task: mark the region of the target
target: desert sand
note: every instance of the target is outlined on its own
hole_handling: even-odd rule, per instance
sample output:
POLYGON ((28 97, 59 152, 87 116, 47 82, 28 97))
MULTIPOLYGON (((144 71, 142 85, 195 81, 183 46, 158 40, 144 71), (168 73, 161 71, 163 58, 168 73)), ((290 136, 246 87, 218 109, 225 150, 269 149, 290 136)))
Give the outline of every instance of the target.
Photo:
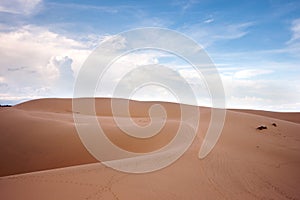
MULTIPOLYGON (((25 199, 36 200, 70 199, 74 200, 111 199, 127 200, 142 199, 213 199, 300 199, 300 113, 286 113, 246 110, 227 110, 224 128, 217 144, 207 157, 203 159, 198 159, 198 153, 210 121, 211 108, 199 107, 201 117, 200 124, 195 140, 183 156, 170 166, 157 171, 141 174, 124 173, 110 168, 97 161, 86 149, 81 142, 75 128, 73 117, 72 99, 41 99, 26 102, 12 107, 0 108, 0 155, 1 159, 0 172, 0 199, 10 200, 25 199), (256 129, 260 125, 268 126, 263 130, 256 129)), ((143 126, 149 123, 148 109, 154 104, 158 103, 165 107, 168 115, 168 121, 159 134, 146 140, 130 137, 119 130, 112 119, 112 113, 110 107, 110 98, 96 99, 96 111, 99 122, 112 142, 122 148, 134 152, 149 152, 162 147, 174 137, 173 131, 178 127, 180 119, 179 104, 162 102, 148 102, 130 101, 131 118, 137 123, 143 126)), ((120 103, 125 100, 119 99, 120 103)))

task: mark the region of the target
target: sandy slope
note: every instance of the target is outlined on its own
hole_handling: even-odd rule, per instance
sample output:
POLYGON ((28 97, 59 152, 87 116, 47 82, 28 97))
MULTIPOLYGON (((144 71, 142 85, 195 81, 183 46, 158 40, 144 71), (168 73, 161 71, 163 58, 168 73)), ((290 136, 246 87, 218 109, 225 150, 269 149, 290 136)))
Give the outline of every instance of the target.
MULTIPOLYGON (((0 167, 0 199, 7 199, 300 199, 300 134, 299 113, 294 113, 292 117, 286 114, 273 112, 257 111, 229 110, 227 114, 224 129, 218 143, 210 154, 204 160, 199 160, 197 156, 204 134, 210 121, 210 108, 199 108, 201 112, 201 120, 198 134, 189 150, 177 161, 165 169, 150 173, 137 175, 122 173, 111 169, 97 162, 82 145, 76 132, 72 116, 71 101, 66 99, 47 99, 27 102, 11 108, 0 108, 0 154, 2 161, 0 167), (255 129, 260 125, 266 125, 269 129, 260 131, 255 129), (277 127, 271 126, 276 123, 277 127), (31 172, 26 174, 19 173, 31 172)), ((117 145, 128 150, 138 152, 147 152, 159 148, 170 141, 173 136, 168 130, 172 130, 178 126, 179 109, 178 104, 162 103, 167 109, 169 120, 160 134, 146 141, 125 136, 116 127, 111 117, 111 110, 109 109, 110 99, 98 99, 96 103, 98 118, 101 124, 109 133, 108 137, 117 145)), ((148 108, 155 102, 131 102, 131 113, 137 123, 143 125, 149 123, 148 108)))
POLYGON ((272 112, 268 111, 252 110, 242 110, 236 109, 231 111, 236 111, 241 112, 248 113, 256 115, 260 115, 265 116, 270 118, 274 118, 288 121, 298 123, 300 123, 300 120, 299 113, 295 112, 272 112))

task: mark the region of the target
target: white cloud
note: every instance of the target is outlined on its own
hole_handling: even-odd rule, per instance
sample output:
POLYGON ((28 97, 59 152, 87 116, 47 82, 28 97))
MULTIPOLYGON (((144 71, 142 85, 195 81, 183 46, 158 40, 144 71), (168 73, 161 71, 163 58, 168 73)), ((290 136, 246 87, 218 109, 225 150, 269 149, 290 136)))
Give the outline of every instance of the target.
MULTIPOLYGON (((232 57, 239 57, 239 59, 248 58, 252 59, 254 57, 258 58, 261 60, 265 60, 271 56, 282 56, 283 54, 291 56, 295 56, 295 58, 299 60, 300 50, 300 18, 294 19, 291 23, 290 29, 291 35, 288 41, 285 42, 285 45, 280 48, 274 49, 263 49, 251 51, 241 52, 224 52, 214 55, 214 57, 226 58, 232 59, 232 57)), ((218 39, 233 39, 245 36, 248 32, 247 28, 252 26, 254 23, 243 23, 241 24, 235 24, 227 26, 226 30, 224 31, 224 35, 217 36, 212 32, 211 37, 208 37, 209 45, 218 39), (215 37, 215 40, 212 39, 215 37)), ((210 31, 206 31, 206 29, 201 29, 199 24, 199 33, 196 31, 194 34, 196 38, 206 38, 206 36, 210 31)), ((215 30, 216 31, 218 30, 211 27, 211 31, 215 30)), ((274 58, 270 59, 274 61, 274 58)), ((289 65, 291 64, 286 63, 289 65)))
POLYGON ((292 34, 290 40, 289 39, 286 43, 287 47, 282 49, 279 49, 279 51, 284 52, 291 53, 289 54, 295 55, 296 58, 299 58, 300 52, 300 18, 293 20, 291 24, 291 28, 290 29, 292 34))
MULTIPOLYGON (((220 75, 222 80, 225 93, 225 97, 227 108, 261 109, 265 110, 282 111, 292 111, 299 110, 300 94, 300 81, 294 80, 290 80, 274 79, 272 70, 252 69, 244 70, 240 68, 230 67, 223 68, 220 68, 220 75)), ((180 74, 185 77, 193 89, 197 97, 198 105, 211 106, 211 97, 203 79, 192 70, 187 68, 185 69, 180 69, 180 74)))
POLYGON ((119 12, 119 10, 124 9, 123 6, 114 6, 116 7, 110 6, 101 6, 93 5, 78 3, 64 3, 54 2, 50 2, 49 4, 56 7, 62 7, 66 9, 77 10, 95 10, 100 12, 104 12, 108 13, 115 14, 119 12))
POLYGON ((243 79, 251 78, 262 75, 267 74, 273 73, 273 71, 272 70, 258 69, 248 69, 246 70, 242 70, 235 72, 234 77, 234 78, 243 79))
MULTIPOLYGON (((106 96, 111 97, 116 86, 122 78, 132 85, 133 84, 142 82, 151 78, 156 80, 160 83, 164 82, 167 86, 181 88, 183 84, 178 78, 179 76, 183 79, 190 85, 196 96, 201 104, 210 105, 209 96, 204 81, 198 74, 192 66, 183 61, 178 57, 172 54, 157 50, 139 50, 121 57, 112 64, 102 77, 100 81, 95 96, 106 96), (139 71, 135 73, 129 73, 132 71, 137 70, 137 68, 142 66, 143 67, 147 66, 144 72, 139 71), (178 72, 176 76, 165 68, 165 66, 178 72)), ((170 93, 165 93, 163 88, 160 88, 156 85, 147 87, 150 91, 147 95, 144 89, 136 93, 134 97, 135 99, 144 100, 159 100, 157 99, 169 101, 175 98, 170 96, 170 93)), ((184 94, 186 90, 182 89, 180 93, 184 94)), ((126 87, 127 82, 122 86, 126 87)), ((184 102, 188 104, 188 101, 184 102)))
POLYGON ((72 65, 73 60, 67 56, 61 57, 63 56, 55 56, 50 59, 49 65, 48 63, 47 67, 49 71, 50 69, 52 72, 53 77, 48 77, 49 83, 50 86, 51 84, 52 91, 56 96, 65 97, 69 97, 73 90, 74 76, 73 72, 71 67, 72 65))
POLYGON ((299 105, 300 99, 300 81, 296 80, 285 80, 277 79, 272 76, 266 77, 262 76, 255 78, 244 79, 240 79, 235 77, 235 73, 221 73, 223 84, 225 89, 227 105, 228 108, 260 109, 266 110, 281 111, 295 111, 300 109, 299 105))
MULTIPOLYGON (((121 57, 114 61, 104 74, 99 84, 98 90, 97 90, 95 95, 98 96, 112 96, 113 93, 112 88, 114 88, 117 84, 126 74, 132 70, 133 70, 139 66, 143 66, 148 65, 155 64, 159 63, 158 58, 164 55, 160 52, 157 52, 149 50, 144 50, 146 51, 140 51, 132 52, 121 57)), ((138 78, 140 77, 136 77, 134 78, 138 78)))
POLYGON ((215 21, 214 20, 213 18, 210 18, 204 21, 205 24, 209 24, 215 21))
POLYGON ((7 86, 4 88, 0 87, 0 93, 6 93, 6 100, 9 94, 11 97, 18 96, 19 98, 31 96, 38 96, 42 97, 51 96, 57 96, 62 93, 71 97, 73 91, 71 87, 73 83, 74 77, 91 51, 91 43, 84 43, 50 31, 45 28, 28 25, 9 32, 1 32, 0 35, 0 67, 0 75, 7 86))
POLYGON ((292 21, 291 29, 292 35, 291 39, 287 42, 290 43, 291 43, 299 39, 300 39, 300 18, 298 19, 296 19, 292 21))
POLYGON ((245 22, 247 23, 234 24, 226 25, 222 31, 220 32, 217 33, 223 33, 221 34, 216 34, 214 37, 218 39, 235 39, 240 38, 244 36, 249 32, 246 30, 254 24, 251 22, 245 22))
POLYGON ((126 38, 125 38, 121 36, 107 35, 108 36, 104 36, 102 41, 104 42, 103 47, 105 48, 104 44, 105 45, 107 45, 107 50, 112 51, 116 51, 122 49, 124 49, 126 46, 126 38))
POLYGON ((179 30, 180 31, 188 35, 192 38, 199 42, 199 43, 205 47, 211 46, 213 44, 221 40, 232 40, 237 39, 243 37, 248 34, 248 28, 254 25, 253 24, 252 22, 239 23, 235 24, 221 24, 211 23, 212 21, 210 20, 205 23, 192 24, 186 25, 179 30))
POLYGON ((0 77, 0 83, 3 83, 5 80, 5 78, 1 76, 0 77))
MULTIPOLYGON (((235 65, 223 64, 216 65, 220 67, 220 73, 223 83, 225 91, 227 104, 228 108, 243 108, 254 109, 277 110, 288 110, 295 109, 299 103, 300 99, 300 88, 296 86, 300 84, 300 82, 293 79, 289 80, 279 79, 274 78, 274 69, 284 66, 289 66, 284 63, 266 63, 260 66, 268 66, 268 68, 252 68, 249 66, 246 68, 247 63, 244 63, 243 67, 235 67, 235 65)), ((106 79, 104 78, 108 96, 113 96, 110 93, 118 82, 127 72, 134 69, 140 65, 162 64, 175 70, 188 82, 195 94, 199 105, 212 106, 210 96, 203 78, 196 73, 192 67, 185 63, 181 63, 177 60, 171 57, 167 57, 167 55, 159 54, 152 52, 140 52, 129 54, 117 61, 109 70, 111 74, 106 79), (168 59, 161 59, 162 57, 168 59)), ((147 87, 133 95, 135 99, 146 100, 159 100, 174 101, 170 94, 165 92, 163 89, 155 87, 147 87), (150 94, 147 95, 147 89, 150 94)), ((148 71, 126 78, 131 81, 140 81, 146 79, 147 76, 154 76, 158 78, 172 81, 172 76, 157 68, 155 72, 148 71)))
POLYGON ((0 12, 4 12, 13 14, 28 15, 35 13, 37 11, 37 7, 42 3, 42 0, 1 0, 0 3, 0 12))
MULTIPOLYGON (((95 46, 95 43, 101 40, 107 41, 111 36, 98 36, 92 35, 85 38, 75 39, 50 31, 46 28, 33 26, 24 26, 17 29, 0 33, 0 100, 5 102, 26 100, 32 98, 39 98, 49 96, 61 96, 67 94, 72 95, 72 83, 82 64, 95 46)), ((268 70, 259 66, 244 68, 239 68, 225 62, 219 65, 228 103, 228 107, 241 108, 249 108, 279 110, 299 109, 300 95, 299 81, 287 80, 276 80, 272 79, 275 64, 278 69, 283 66, 294 67, 297 65, 289 66, 281 63, 270 63, 261 66, 269 66, 268 70), (263 75, 269 74, 267 80, 263 75)), ((170 67, 178 71, 179 73, 191 86, 196 95, 199 105, 211 105, 208 92, 203 81, 199 76, 194 73, 190 66, 186 66, 174 59, 170 59, 166 53, 151 51, 134 52, 122 57, 114 63, 108 71, 102 83, 105 89, 97 94, 101 96, 111 96, 112 89, 127 72, 139 66, 162 64, 170 67)), ((143 100, 151 99, 162 100, 168 100, 173 99, 170 94, 161 88, 149 87, 137 92, 134 98, 139 98, 143 100), (148 90, 152 94, 147 94, 148 90)), ((168 78, 172 81, 172 77, 166 73, 157 69, 155 72, 147 71, 138 77, 138 81, 150 75, 160 77, 161 79, 168 78)), ((117 50, 126 46, 126 38, 117 38, 113 42, 117 50)), ((240 27, 246 27, 242 25, 240 27)))
MULTIPOLYGON (((0 63, 2 67, 0 70, 1 73, 9 68, 13 68, 26 67, 34 71, 43 71, 45 67, 50 61, 53 56, 65 56, 74 57, 74 63, 71 68, 75 71, 79 68, 81 64, 90 52, 89 46, 86 46, 85 44, 50 31, 44 28, 33 26, 24 26, 14 31, 8 32, 4 32, 0 33, 0 44, 1 42, 0 50, 0 54, 1 58, 0 63)), ((50 74, 46 74, 50 76, 50 74)))
POLYGON ((199 3, 199 1, 197 0, 177 0, 173 2, 173 5, 180 6, 182 10, 183 13, 190 8, 195 4, 199 3))

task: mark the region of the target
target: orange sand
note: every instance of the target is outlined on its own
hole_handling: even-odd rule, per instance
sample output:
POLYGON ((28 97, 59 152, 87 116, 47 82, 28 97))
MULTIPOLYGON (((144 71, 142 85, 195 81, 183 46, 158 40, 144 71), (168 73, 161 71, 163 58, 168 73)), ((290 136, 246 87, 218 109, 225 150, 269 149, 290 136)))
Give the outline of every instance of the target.
MULTIPOLYGON (((107 167, 96 161, 88 152, 82 144, 76 132, 72 115, 72 101, 68 99, 43 99, 31 101, 9 108, 0 108, 0 155, 1 159, 0 172, 0 199, 10 200, 19 199, 39 200, 68 199, 131 199, 196 199, 300 199, 300 113, 283 113, 260 111, 238 110, 228 110, 224 128, 221 136, 213 151, 205 158, 199 161, 198 152, 210 120, 210 108, 199 107, 201 115, 201 121, 197 136, 192 145, 182 157, 170 166, 155 172, 143 174, 129 174, 117 171, 107 167), (266 125, 268 129, 259 131, 255 128, 261 125, 266 125), (276 123, 277 127, 271 126, 276 123)), ((173 131, 178 127, 180 112, 179 105, 171 103, 160 103, 166 108, 169 120, 161 133, 148 140, 135 139, 123 134, 115 125, 111 117, 110 99, 96 99, 96 105, 99 122, 108 133, 108 137, 117 145, 127 150, 137 152, 147 152, 160 148, 170 141, 174 135, 173 131)), ((144 102, 130 101, 130 107, 131 115, 138 124, 145 125, 149 122, 148 108, 156 102, 144 102)))

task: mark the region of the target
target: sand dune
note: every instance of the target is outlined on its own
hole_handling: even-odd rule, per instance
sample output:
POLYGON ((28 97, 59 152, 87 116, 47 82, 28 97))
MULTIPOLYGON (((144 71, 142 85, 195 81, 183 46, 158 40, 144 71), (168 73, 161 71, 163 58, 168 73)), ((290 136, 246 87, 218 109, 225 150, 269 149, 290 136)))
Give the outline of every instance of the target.
MULTIPOLYGON (((234 110, 228 110, 224 127, 221 137, 212 152, 203 160, 198 159, 198 152, 207 128, 210 122, 210 108, 199 107, 201 115, 200 127, 193 143, 186 153, 177 161, 164 169, 150 173, 140 174, 128 174, 111 169, 96 161, 83 146, 76 131, 72 114, 72 101, 68 99, 44 99, 26 102, 10 108, 0 108, 0 154, 2 161, 0 167, 0 199, 120 199, 287 199, 300 199, 300 132, 300 113, 283 113, 260 111, 234 110), (256 130, 259 125, 267 126, 267 130, 256 130), (276 127, 271 124, 276 123, 276 127)), ((168 103, 161 103, 166 109, 168 117, 166 125, 159 134, 146 140, 130 137, 124 134, 119 130, 111 117, 110 99, 97 99, 95 104, 98 119, 110 140, 120 147, 133 152, 149 152, 160 148, 170 141, 174 136, 173 131, 179 126, 180 108, 178 104, 168 103)), ((130 101, 130 107, 131 115, 136 123, 146 126, 149 122, 148 108, 159 102, 146 102, 130 101)), ((122 104, 124 100, 119 99, 117 103, 122 104)))
POLYGON ((300 120, 299 113, 295 112, 272 112, 268 111, 254 110, 248 110, 247 110, 236 109, 231 111, 234 111, 248 113, 256 115, 266 116, 266 117, 278 119, 289 121, 297 123, 300 123, 300 120))

